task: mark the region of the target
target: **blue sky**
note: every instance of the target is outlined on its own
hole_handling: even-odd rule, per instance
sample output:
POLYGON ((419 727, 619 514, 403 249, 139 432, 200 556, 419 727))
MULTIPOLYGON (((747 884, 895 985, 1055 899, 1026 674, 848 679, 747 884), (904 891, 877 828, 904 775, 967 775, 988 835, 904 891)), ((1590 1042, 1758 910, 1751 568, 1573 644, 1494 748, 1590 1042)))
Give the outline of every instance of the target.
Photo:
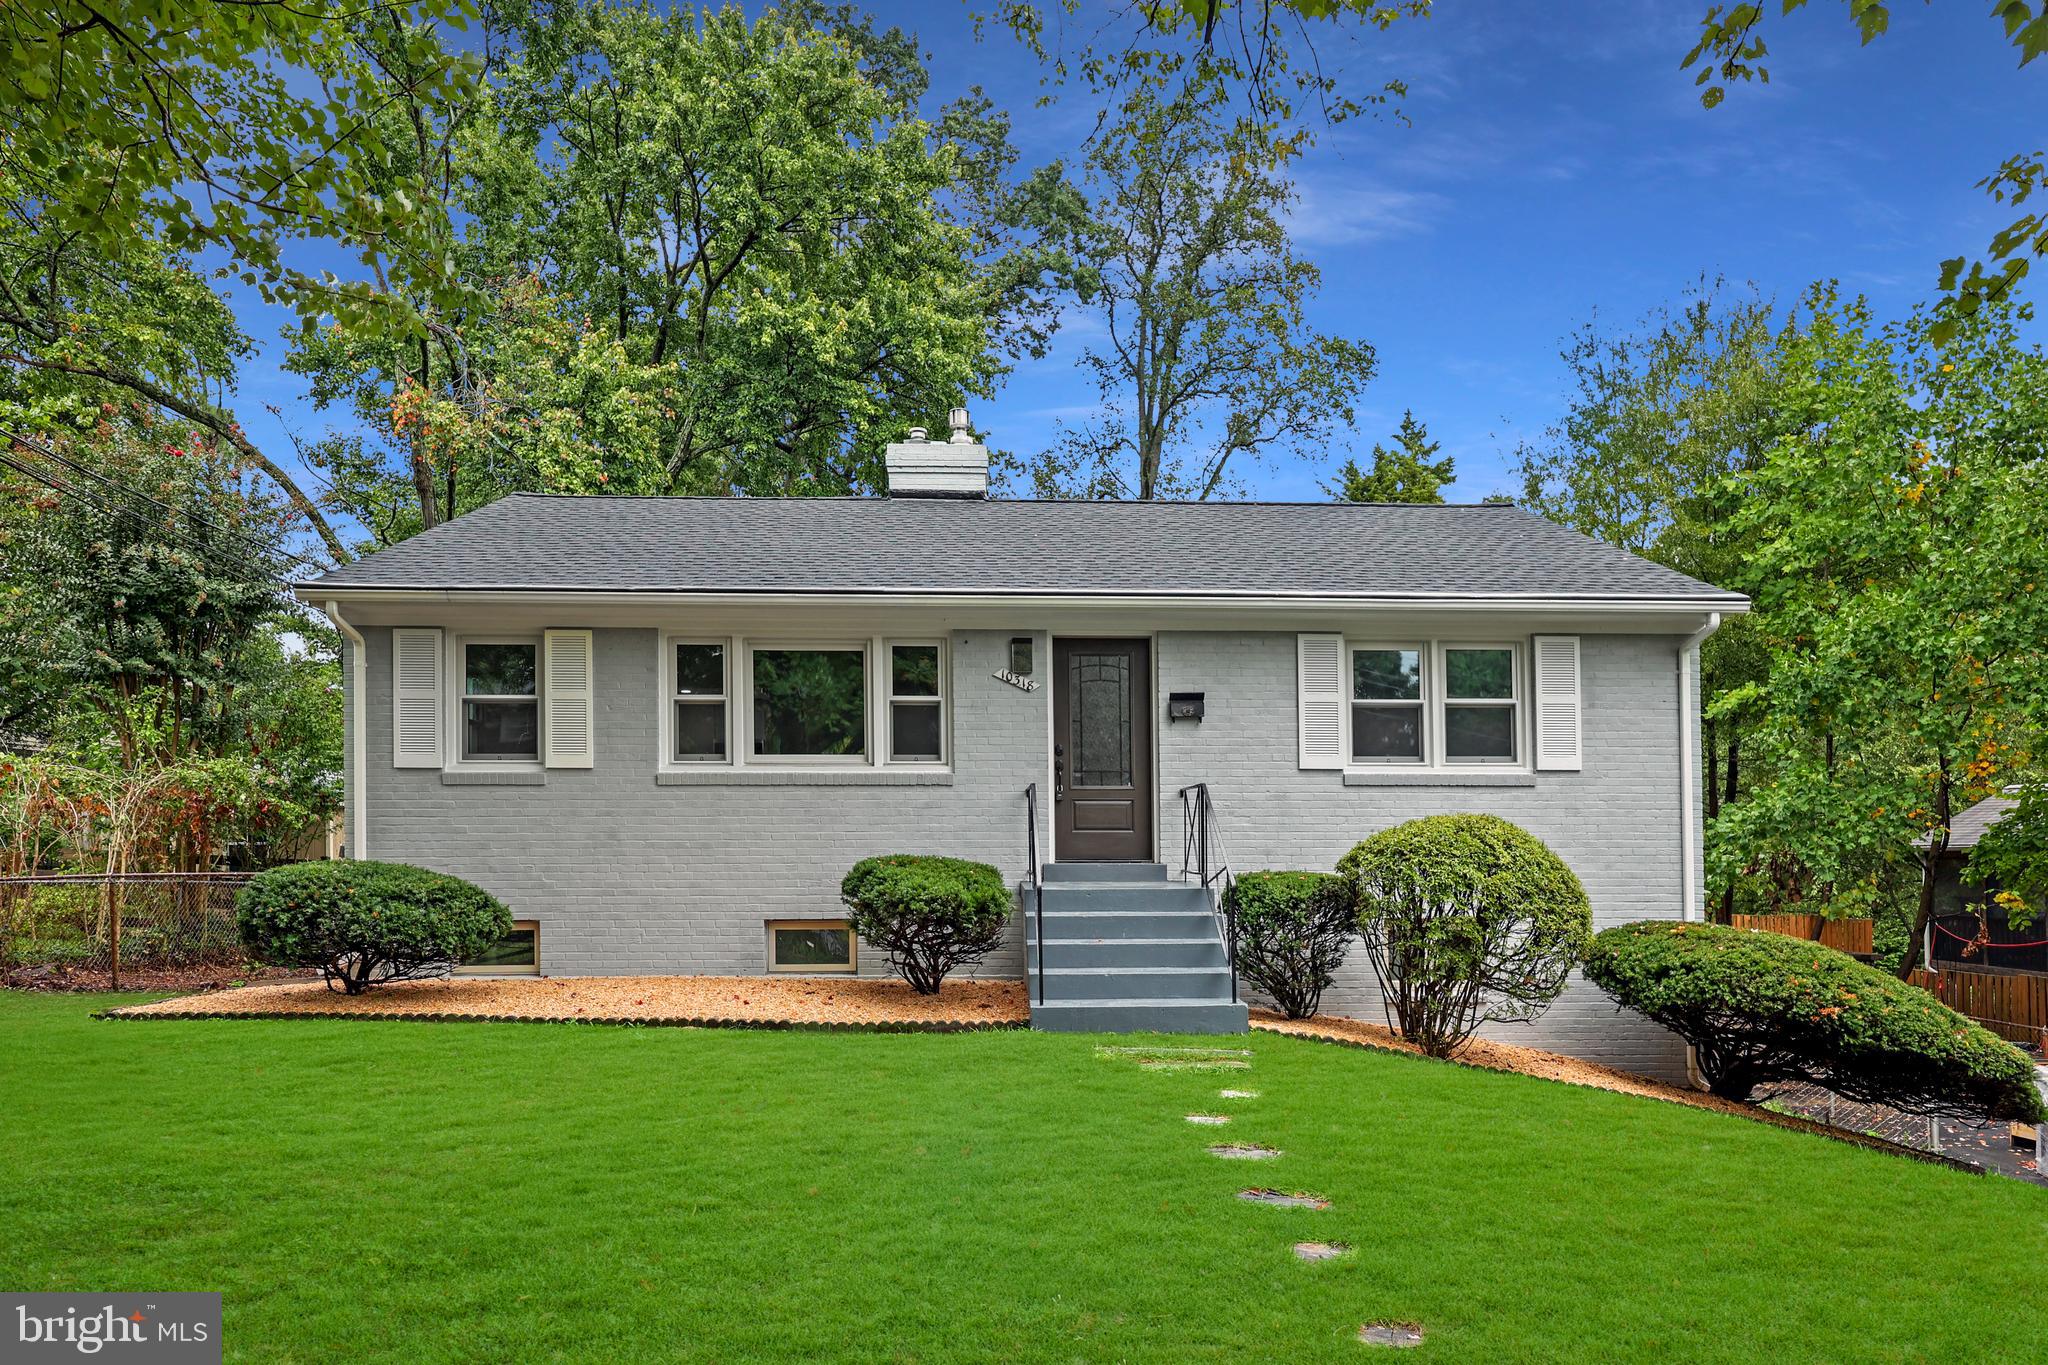
MULTIPOLYGON (((1860 48, 1844 4, 1823 0, 1771 27, 1772 83, 1735 87, 1721 109, 1704 111, 1679 60, 1690 45, 1705 0, 1591 0, 1542 7, 1499 0, 1440 0, 1432 18, 1347 37, 1328 25, 1321 54, 1361 90, 1403 78, 1410 125, 1367 119, 1325 133, 1302 167, 1296 241, 1325 272, 1314 323, 1371 342, 1380 361, 1349 442, 1363 453, 1411 407, 1457 459, 1457 500, 1514 490, 1510 452, 1561 414, 1570 381, 1556 355, 1564 335, 1593 316, 1621 327, 1715 273, 1790 303, 1813 280, 1834 277, 1891 316, 1932 295, 1940 259, 1977 252, 2010 216, 1974 186, 2006 156, 2037 145, 2048 61, 2021 72, 1986 4, 1894 5, 1891 33, 1860 48)), ((1074 157, 1094 110, 1078 92, 1037 111, 1038 69, 1005 34, 974 41, 966 4, 872 5, 879 17, 918 33, 933 73, 933 105, 978 83, 1014 114, 1025 163, 1074 157)), ((976 403, 975 422, 1006 448, 1027 452, 1049 444, 1060 416, 1089 411, 1095 392, 1073 363, 1090 327, 1079 317, 1046 360, 1020 368, 996 398, 976 403)), ((244 322, 264 344, 242 374, 244 422, 282 449, 269 402, 304 432, 322 423, 302 402, 295 377, 277 371, 276 319, 253 311, 244 322)), ((1327 465, 1295 460, 1248 477, 1257 497, 1315 498, 1327 465)))

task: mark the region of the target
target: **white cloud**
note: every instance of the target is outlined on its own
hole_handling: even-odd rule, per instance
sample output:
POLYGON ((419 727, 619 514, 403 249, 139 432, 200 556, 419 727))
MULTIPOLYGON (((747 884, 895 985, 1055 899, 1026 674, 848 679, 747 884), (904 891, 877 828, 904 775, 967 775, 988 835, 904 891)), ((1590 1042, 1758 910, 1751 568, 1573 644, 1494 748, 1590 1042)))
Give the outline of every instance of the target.
POLYGON ((1343 184, 1320 179, 1305 180, 1297 185, 1298 199, 1290 213, 1288 227, 1294 242, 1311 246, 1361 245, 1426 232, 1450 205, 1445 196, 1429 191, 1399 189, 1362 177, 1343 184))

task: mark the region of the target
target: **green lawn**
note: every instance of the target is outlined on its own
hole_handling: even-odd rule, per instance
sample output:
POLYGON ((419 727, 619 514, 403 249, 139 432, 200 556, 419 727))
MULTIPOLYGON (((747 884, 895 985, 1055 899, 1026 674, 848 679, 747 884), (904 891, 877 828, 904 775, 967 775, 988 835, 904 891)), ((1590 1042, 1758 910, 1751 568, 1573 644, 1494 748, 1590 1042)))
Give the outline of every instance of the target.
POLYGON ((1703 1111, 1261 1034, 1249 1072, 1161 1074, 1097 1057, 1098 1039, 1024 1033, 893 1036, 344 1021, 92 1021, 110 998, 0 995, 0 1288, 221 1289, 231 1361, 796 1360, 1354 1360, 1373 1353, 1352 1337, 1367 1319, 1419 1319, 1430 1337, 1416 1359, 2040 1360, 2048 1336, 2048 1300, 2032 1288, 2048 1256, 2048 1195, 1703 1111), (1258 1182, 1317 1191, 1335 1201, 1325 1213, 1257 1207, 1231 1197, 1258 1182), (1346 1239, 1360 1248, 1349 1260, 1306 1266, 1289 1252, 1297 1238, 1346 1239), (1274 1163, 1222 1162, 1202 1149, 1226 1137, 1284 1148, 1274 1163), (1183 1114, 1224 1108, 1241 1116, 1226 1129, 1190 1126, 1183 1114), (1256 1101, 1219 1101, 1220 1085, 1259 1089, 1256 1101))

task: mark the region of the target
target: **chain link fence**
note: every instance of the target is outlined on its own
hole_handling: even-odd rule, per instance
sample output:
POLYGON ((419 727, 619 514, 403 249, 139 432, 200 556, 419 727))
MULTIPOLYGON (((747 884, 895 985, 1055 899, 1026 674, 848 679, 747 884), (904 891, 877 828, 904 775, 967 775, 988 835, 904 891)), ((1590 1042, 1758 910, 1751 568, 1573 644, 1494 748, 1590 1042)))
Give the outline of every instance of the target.
POLYGON ((104 976, 117 988, 122 970, 240 965, 245 959, 236 927, 235 898, 253 873, 133 873, 0 877, 0 978, 19 969, 55 971, 68 976, 104 976))

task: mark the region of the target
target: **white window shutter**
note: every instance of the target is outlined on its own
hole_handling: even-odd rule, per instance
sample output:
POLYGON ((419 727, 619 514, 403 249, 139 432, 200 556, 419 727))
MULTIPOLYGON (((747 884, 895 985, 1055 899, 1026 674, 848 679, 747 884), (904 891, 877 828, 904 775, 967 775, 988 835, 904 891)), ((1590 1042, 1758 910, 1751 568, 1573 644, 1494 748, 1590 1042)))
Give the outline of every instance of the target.
POLYGON ((1536 767, 1541 770, 1579 771, 1582 767, 1582 696, 1579 636, 1537 636, 1533 638, 1536 767))
POLYGON ((545 741, 545 765, 550 768, 590 768, 594 762, 594 688, 593 631, 586 629, 545 630, 543 668, 543 718, 545 741))
POLYGON ((393 765, 399 768, 438 768, 443 766, 443 631, 438 628, 396 628, 392 631, 393 765))
POLYGON ((1343 739, 1343 713, 1346 703, 1343 636, 1336 634, 1298 634, 1298 700, 1299 766, 1303 769, 1339 769, 1344 766, 1343 739))

